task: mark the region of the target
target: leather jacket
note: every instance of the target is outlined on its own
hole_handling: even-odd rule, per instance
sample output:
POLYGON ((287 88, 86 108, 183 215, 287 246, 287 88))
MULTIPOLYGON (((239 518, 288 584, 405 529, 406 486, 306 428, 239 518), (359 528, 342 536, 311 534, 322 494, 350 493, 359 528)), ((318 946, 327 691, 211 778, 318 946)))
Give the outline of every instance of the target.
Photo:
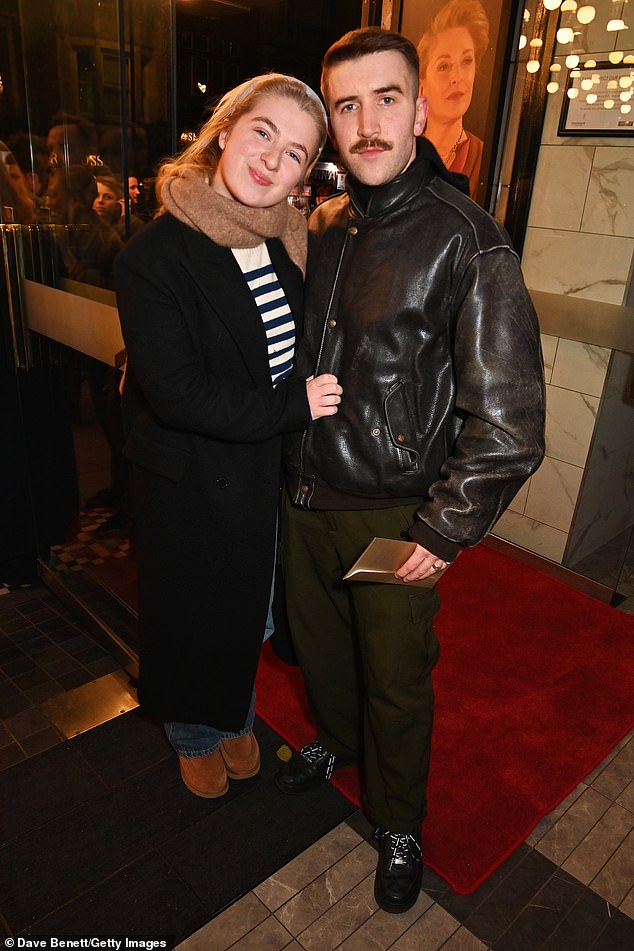
POLYGON ((293 502, 300 507, 322 509, 367 509, 421 501, 410 536, 436 555, 451 560, 463 546, 473 546, 487 534, 524 482, 538 466, 544 454, 544 386, 538 322, 521 274, 519 261, 505 232, 492 218, 449 182, 457 178, 441 172, 435 151, 422 147, 410 168, 386 185, 370 189, 348 182, 348 193, 325 201, 310 218, 304 337, 296 353, 296 374, 336 373, 344 391, 337 415, 320 419, 286 443, 287 482, 293 502))

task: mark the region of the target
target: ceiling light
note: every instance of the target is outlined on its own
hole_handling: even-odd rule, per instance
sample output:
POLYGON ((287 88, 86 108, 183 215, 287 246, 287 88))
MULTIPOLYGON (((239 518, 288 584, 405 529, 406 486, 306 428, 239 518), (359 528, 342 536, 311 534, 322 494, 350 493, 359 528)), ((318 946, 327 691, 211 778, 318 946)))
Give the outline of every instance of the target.
POLYGON ((594 20, 596 13, 595 7, 591 5, 583 5, 577 11, 577 18, 580 23, 586 25, 594 20))

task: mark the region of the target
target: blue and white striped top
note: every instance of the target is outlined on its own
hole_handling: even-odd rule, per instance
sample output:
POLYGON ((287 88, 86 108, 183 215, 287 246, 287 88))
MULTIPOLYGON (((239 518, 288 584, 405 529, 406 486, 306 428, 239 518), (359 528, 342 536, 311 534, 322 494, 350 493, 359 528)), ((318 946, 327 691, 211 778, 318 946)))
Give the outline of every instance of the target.
POLYGON ((243 273, 262 318, 267 338, 269 364, 273 386, 290 375, 293 365, 295 342, 295 330, 294 321, 283 289, 272 264, 266 244, 263 243, 255 248, 245 249, 231 249, 243 273))

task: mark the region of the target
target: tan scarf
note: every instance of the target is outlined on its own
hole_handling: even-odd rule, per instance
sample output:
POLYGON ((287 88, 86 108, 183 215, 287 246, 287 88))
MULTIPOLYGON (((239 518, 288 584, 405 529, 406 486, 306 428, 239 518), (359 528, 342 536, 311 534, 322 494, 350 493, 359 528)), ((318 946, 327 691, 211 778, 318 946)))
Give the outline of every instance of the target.
POLYGON ((286 201, 267 208, 256 208, 245 205, 222 195, 213 189, 208 175, 198 170, 186 170, 183 175, 168 178, 163 185, 161 196, 164 208, 183 223, 203 233, 218 245, 230 248, 254 248, 270 237, 280 238, 291 260, 305 273, 307 250, 307 224, 303 215, 286 201))

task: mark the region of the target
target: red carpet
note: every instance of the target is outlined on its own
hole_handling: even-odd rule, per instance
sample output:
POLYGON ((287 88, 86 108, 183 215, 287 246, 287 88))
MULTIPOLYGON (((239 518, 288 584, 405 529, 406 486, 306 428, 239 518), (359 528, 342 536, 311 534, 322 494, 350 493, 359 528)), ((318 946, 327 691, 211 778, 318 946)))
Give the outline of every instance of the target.
MULTIPOLYGON (((424 826, 425 861, 458 892, 467 894, 475 890, 526 838, 537 823, 563 800, 634 726, 634 618, 576 591, 546 575, 482 545, 464 553, 439 584, 443 603, 437 622, 442 655, 434 675, 437 702, 427 819, 424 826)), ((300 672, 278 660, 266 644, 257 678, 258 714, 296 749, 314 737, 300 672)), ((348 798, 359 803, 359 780, 355 767, 336 772, 333 782, 348 798)))

